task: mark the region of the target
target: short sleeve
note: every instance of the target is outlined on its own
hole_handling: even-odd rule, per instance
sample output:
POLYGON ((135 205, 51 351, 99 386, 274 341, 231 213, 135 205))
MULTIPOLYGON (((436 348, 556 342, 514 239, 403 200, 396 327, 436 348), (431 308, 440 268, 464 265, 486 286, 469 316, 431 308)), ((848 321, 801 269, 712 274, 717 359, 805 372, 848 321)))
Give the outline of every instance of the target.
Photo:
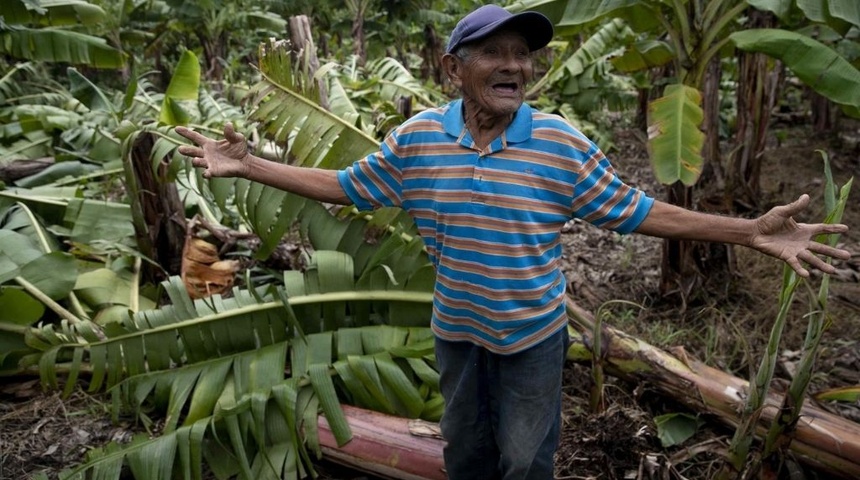
POLYGON ((367 156, 338 172, 338 181, 345 192, 359 210, 368 210, 382 207, 401 206, 402 194, 401 160, 396 153, 398 151, 396 131, 387 137, 381 146, 380 150, 367 156))
POLYGON ((597 147, 593 145, 586 162, 582 164, 576 183, 572 208, 573 216, 603 228, 622 233, 632 233, 646 218, 655 200, 642 191, 623 182, 618 176, 609 161, 597 147))

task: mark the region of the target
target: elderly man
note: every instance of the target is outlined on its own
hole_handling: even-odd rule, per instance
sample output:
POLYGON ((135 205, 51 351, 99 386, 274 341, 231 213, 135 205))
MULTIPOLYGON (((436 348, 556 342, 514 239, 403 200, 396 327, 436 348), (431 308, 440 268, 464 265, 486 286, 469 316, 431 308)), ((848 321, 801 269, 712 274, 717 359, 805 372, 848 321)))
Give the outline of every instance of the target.
POLYGON ((177 131, 198 145, 179 148, 206 177, 239 176, 325 202, 357 205, 361 209, 400 205, 414 218, 437 272, 432 321, 446 410, 440 426, 447 443, 444 462, 451 479, 551 479, 560 430, 561 378, 567 343, 564 297, 565 282, 559 263, 562 252, 559 229, 573 217, 623 233, 636 232, 659 237, 732 243, 747 246, 785 261, 801 275, 809 275, 801 262, 829 273, 834 270, 815 254, 846 258, 849 253, 811 241, 815 235, 847 231, 845 225, 798 224, 791 218, 808 204, 808 196, 752 220, 715 216, 685 210, 653 199, 621 181, 599 148, 561 117, 538 112, 524 103, 525 88, 534 73, 530 53, 545 46, 552 37, 552 23, 538 12, 512 14, 496 6, 484 6, 464 17, 454 29, 442 61, 449 80, 460 90, 463 98, 417 115, 393 131, 377 151, 341 171, 301 168, 263 160, 248 153, 244 138, 227 125, 224 140, 216 141, 180 127, 177 131))

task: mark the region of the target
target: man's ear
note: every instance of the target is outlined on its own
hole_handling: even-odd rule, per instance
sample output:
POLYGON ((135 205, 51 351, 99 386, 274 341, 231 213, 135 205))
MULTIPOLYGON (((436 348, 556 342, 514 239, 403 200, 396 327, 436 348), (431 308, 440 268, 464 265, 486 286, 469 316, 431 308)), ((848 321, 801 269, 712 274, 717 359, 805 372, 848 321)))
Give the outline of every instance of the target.
POLYGON ((455 87, 460 88, 462 84, 461 72, 463 67, 461 59, 450 53, 446 53, 442 58, 442 67, 449 80, 455 87))

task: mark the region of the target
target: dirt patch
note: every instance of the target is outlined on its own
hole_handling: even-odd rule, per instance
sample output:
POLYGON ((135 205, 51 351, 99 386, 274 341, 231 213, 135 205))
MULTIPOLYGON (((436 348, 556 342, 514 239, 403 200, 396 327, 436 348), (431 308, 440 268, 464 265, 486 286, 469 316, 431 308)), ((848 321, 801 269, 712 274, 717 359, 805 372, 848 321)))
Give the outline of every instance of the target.
POLYGON ((0 480, 25 480, 40 472, 53 475, 49 478, 56 478, 57 473, 81 463, 90 449, 112 442, 126 443, 132 438, 133 432, 128 424, 112 422, 108 406, 101 403, 98 398, 78 391, 64 400, 59 392, 43 393, 37 379, 5 386, 0 391, 0 480))

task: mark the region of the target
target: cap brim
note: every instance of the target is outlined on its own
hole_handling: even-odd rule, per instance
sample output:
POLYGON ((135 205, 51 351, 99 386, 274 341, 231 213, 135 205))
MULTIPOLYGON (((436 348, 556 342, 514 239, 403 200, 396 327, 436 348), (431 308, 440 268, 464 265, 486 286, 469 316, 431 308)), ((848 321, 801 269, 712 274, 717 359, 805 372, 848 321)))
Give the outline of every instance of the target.
POLYGON ((503 30, 511 30, 520 33, 527 41, 530 51, 534 51, 546 46, 552 38, 553 34, 553 26, 547 17, 537 12, 522 12, 512 16, 487 25, 460 40, 451 50, 462 45, 482 39, 493 33, 503 30))

